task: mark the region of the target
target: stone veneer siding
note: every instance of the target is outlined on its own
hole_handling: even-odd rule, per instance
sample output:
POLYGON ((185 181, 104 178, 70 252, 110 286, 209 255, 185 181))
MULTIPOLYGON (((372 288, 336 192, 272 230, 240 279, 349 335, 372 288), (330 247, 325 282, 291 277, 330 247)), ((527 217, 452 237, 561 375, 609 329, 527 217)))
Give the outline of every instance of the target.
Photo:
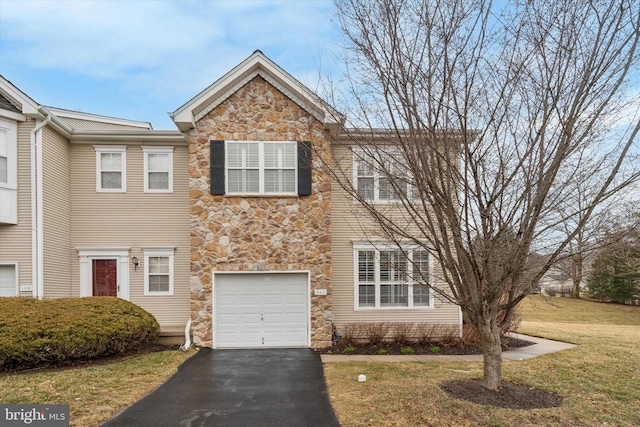
POLYGON ((189 133, 189 163, 191 239, 191 313, 194 342, 197 346, 213 347, 212 320, 212 276, 215 271, 310 271, 311 293, 310 300, 311 344, 313 348, 330 346, 332 337, 331 286, 331 183, 319 154, 328 162, 330 154, 329 136, 319 121, 262 78, 257 76, 196 123, 196 128, 189 133), (308 141, 312 142, 312 195, 298 197, 244 197, 211 195, 209 189, 209 140, 308 141), (327 296, 313 296, 313 289, 327 289, 327 296))

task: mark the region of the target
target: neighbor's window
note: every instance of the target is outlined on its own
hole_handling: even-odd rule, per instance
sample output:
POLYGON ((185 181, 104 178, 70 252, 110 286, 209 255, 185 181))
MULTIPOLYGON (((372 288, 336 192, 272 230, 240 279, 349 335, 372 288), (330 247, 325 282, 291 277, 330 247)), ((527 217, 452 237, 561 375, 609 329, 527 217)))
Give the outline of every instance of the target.
POLYGON ((144 154, 144 192, 173 192, 173 147, 142 147, 144 154))
POLYGON ((96 190, 100 192, 126 192, 126 147, 95 147, 96 153, 96 190))
POLYGON ((173 295, 174 291, 173 280, 173 273, 174 253, 174 249, 144 249, 145 295, 173 295))
POLYGON ((17 123, 9 120, 0 119, 0 223, 18 224, 17 165, 17 123))
POLYGON ((17 269, 15 264, 4 264, 0 266, 0 297, 14 297, 18 295, 17 273, 17 269))
POLYGON ((356 272, 356 308, 407 308, 430 307, 432 298, 429 284, 430 278, 429 256, 427 251, 422 249, 411 249, 375 248, 368 245, 360 245, 355 247, 356 272))
POLYGON ((400 200, 400 195, 412 196, 414 191, 414 185, 406 167, 401 165, 401 153, 395 149, 381 149, 359 150, 354 151, 354 180, 358 193, 364 200, 372 202, 392 202, 400 200))
POLYGON ((226 141, 227 194, 238 194, 292 194, 297 192, 297 143, 290 141, 281 142, 233 141, 226 141))
POLYGON ((8 144, 4 143, 4 138, 2 138, 2 132, 0 129, 0 184, 8 184, 8 154, 7 152, 8 144))

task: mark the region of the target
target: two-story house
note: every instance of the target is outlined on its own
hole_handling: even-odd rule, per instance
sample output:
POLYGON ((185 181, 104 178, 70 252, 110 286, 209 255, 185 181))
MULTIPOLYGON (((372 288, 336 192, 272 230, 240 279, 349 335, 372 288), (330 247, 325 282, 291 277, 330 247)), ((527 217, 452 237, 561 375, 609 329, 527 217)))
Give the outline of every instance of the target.
POLYGON ((442 286, 433 261, 425 251, 402 252, 366 241, 361 231, 362 219, 354 217, 354 201, 333 182, 327 168, 338 158, 346 168, 354 168, 340 115, 259 50, 171 114, 178 130, 156 131, 147 123, 99 116, 42 106, 0 76, 0 295, 41 298, 110 295, 130 300, 156 315, 164 334, 180 333, 190 318, 194 343, 207 347, 323 347, 331 345, 333 329, 355 322, 428 322, 461 327, 461 313, 456 305, 435 301, 433 289, 410 282, 409 275, 388 270, 408 264, 396 258, 406 256, 432 276, 429 286, 442 286))

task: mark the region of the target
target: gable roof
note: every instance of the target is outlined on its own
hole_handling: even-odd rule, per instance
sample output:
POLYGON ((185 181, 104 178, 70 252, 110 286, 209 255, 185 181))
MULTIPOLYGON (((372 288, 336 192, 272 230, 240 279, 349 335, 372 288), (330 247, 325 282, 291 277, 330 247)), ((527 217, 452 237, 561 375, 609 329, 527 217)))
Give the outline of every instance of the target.
POLYGON ((343 116, 296 79, 289 74, 258 50, 256 50, 253 54, 182 106, 169 115, 181 131, 185 132, 195 127, 195 123, 207 114, 255 77, 260 76, 288 97, 307 112, 323 123, 325 128, 334 135, 340 130, 344 121, 343 116))
POLYGON ((41 117, 39 110, 39 105, 28 96, 11 83, 11 82, 0 75, 0 96, 5 100, 0 107, 8 112, 31 117, 41 117))

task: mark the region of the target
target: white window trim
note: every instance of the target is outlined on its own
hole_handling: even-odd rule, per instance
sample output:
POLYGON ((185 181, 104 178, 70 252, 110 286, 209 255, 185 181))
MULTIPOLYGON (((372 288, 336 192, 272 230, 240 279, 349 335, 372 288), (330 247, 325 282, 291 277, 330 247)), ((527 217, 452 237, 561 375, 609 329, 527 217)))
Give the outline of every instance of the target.
POLYGON ((225 140, 225 157, 224 161, 225 167, 225 194, 233 196, 297 196, 298 192, 298 147, 296 141, 278 140, 279 141, 225 140), (235 143, 256 143, 259 148, 259 164, 258 168, 259 180, 259 190, 257 193, 253 192, 233 192, 229 191, 229 165, 228 157, 229 155, 229 144, 233 144, 235 143), (265 182, 264 175, 265 171, 264 158, 264 146, 271 143, 283 144, 292 144, 295 148, 295 163, 293 167, 295 188, 292 192, 265 192, 265 182))
MULTIPOLYGON (((380 199, 380 179, 384 175, 375 170, 373 172, 373 198, 369 199, 364 199, 368 202, 376 204, 395 204, 402 200, 397 198, 393 199, 380 199)), ((370 153, 366 152, 363 149, 353 150, 352 166, 353 182, 357 193, 359 191, 358 170, 358 166, 361 161, 365 160, 366 157, 372 157, 370 153)), ((409 194, 407 198, 413 201, 413 194, 409 194)), ((359 203, 358 199, 354 196, 353 203, 359 203)), ((388 149, 387 155, 391 155, 392 149, 388 149)), ((382 150, 381 153, 385 153, 382 150)))
MULTIPOLYGON (((1 261, 0 266, 13 266, 14 268, 15 288, 15 292, 13 296, 17 296, 16 297, 20 295, 19 273, 19 264, 16 262, 2 262, 1 261)), ((10 297, 12 296, 7 296, 10 297)))
MULTIPOLYGON (((353 242, 353 263, 354 285, 354 311, 361 311, 396 310, 430 310, 434 308, 434 293, 433 288, 429 288, 429 305, 425 305, 413 306, 413 282, 411 277, 408 282, 408 306, 380 306, 380 251, 392 251, 401 249, 397 245, 390 243, 353 242), (359 302, 359 262, 358 251, 375 251, 374 278, 375 303, 373 307, 369 306, 360 307, 359 302)), ((434 273, 433 275, 434 261, 430 253, 429 258, 429 282, 433 287, 434 273)), ((423 250, 424 249, 413 245, 402 246, 403 251, 423 250)), ((408 261, 408 269, 411 269, 411 262, 408 261)), ((411 276, 410 271, 407 275, 411 276)))
POLYGON ((7 143, 6 152, 2 154, 7 160, 7 182, 0 182, 0 223, 18 224, 18 172, 17 145, 18 141, 17 132, 17 123, 14 121, 0 119, 0 129, 7 134, 7 143))
POLYGON ((174 295, 174 256, 175 248, 143 248, 144 260, 144 296, 170 296, 174 295), (169 290, 164 292, 154 291, 149 291, 149 257, 169 257, 169 290))
POLYGON ((113 193, 126 192, 126 146, 94 146, 96 153, 96 191, 98 192, 113 193), (102 188, 101 171, 101 153, 121 153, 121 188, 117 189, 106 189, 102 188))
POLYGON ((173 157, 174 147, 156 147, 144 146, 142 147, 144 159, 144 192, 151 193, 173 193, 173 157), (149 189, 148 153, 158 154, 168 154, 169 159, 168 178, 168 189, 149 189))
POLYGON ((92 261, 95 259, 117 259, 117 285, 118 287, 117 296, 122 299, 129 300, 130 296, 129 263, 129 248, 77 248, 79 253, 80 275, 80 296, 83 297, 93 296, 92 271, 92 261))

